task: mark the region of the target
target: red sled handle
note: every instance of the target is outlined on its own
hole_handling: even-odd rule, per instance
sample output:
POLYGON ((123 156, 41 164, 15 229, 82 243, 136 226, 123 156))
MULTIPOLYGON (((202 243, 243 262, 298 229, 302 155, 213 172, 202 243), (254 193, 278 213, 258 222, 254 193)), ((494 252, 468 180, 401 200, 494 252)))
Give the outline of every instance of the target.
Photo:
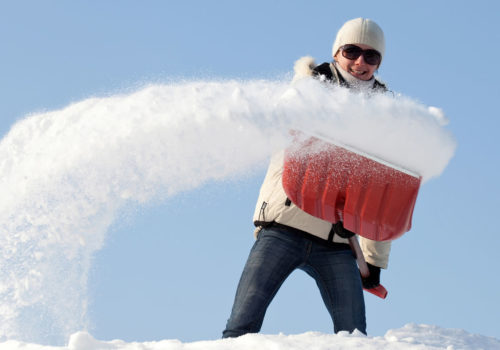
POLYGON ((380 284, 380 285, 377 286, 369 289, 363 288, 364 290, 371 293, 380 298, 385 299, 388 293, 388 292, 384 286, 380 284))

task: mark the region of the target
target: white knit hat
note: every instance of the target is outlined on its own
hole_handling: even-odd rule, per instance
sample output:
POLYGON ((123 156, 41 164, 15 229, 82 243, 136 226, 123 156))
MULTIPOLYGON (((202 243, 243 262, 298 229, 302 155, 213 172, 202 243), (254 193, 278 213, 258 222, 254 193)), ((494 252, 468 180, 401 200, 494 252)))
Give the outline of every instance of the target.
POLYGON ((332 51, 332 56, 335 56, 340 47, 347 44, 360 44, 369 45, 380 53, 383 59, 385 51, 385 43, 384 34, 379 25, 370 19, 362 18, 357 18, 346 22, 340 29, 337 34, 332 51))

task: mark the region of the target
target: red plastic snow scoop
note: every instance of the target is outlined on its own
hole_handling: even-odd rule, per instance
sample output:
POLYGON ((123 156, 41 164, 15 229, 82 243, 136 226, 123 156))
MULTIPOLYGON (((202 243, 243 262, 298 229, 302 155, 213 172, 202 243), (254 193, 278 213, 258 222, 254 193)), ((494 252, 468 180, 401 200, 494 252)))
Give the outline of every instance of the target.
MULTIPOLYGON (((345 228, 363 237, 378 241, 393 240, 410 230, 413 211, 422 177, 412 172, 350 147, 315 137, 304 138, 300 132, 293 132, 297 140, 285 151, 283 179, 283 187, 289 199, 300 208, 311 215, 333 223, 342 221, 345 228)), ((357 240, 353 237, 350 241, 351 246, 356 253, 362 277, 370 275, 357 240)), ((382 285, 367 291, 383 298, 388 294, 382 285)))
POLYGON ((350 147, 322 140, 317 137, 310 137, 296 142, 286 150, 283 177, 283 187, 289 199, 300 208, 311 215, 333 223, 342 221, 345 228, 363 237, 378 241, 393 240, 410 230, 413 211, 422 177, 412 172, 350 147))

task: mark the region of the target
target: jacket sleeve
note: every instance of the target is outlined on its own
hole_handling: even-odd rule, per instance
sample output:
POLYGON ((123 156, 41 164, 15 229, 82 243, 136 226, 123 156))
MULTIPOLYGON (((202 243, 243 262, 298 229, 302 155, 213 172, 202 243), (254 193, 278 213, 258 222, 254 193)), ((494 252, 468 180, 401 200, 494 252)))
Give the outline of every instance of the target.
POLYGON ((367 263, 386 269, 388 265, 390 251, 391 249, 391 241, 383 241, 383 242, 371 240, 360 236, 360 245, 363 252, 364 257, 367 263))

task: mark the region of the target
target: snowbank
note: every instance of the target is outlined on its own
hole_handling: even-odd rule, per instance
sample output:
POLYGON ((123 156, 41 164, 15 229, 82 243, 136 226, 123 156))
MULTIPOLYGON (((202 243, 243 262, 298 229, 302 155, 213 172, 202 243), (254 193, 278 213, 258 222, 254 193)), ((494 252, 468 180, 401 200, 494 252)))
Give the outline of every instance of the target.
POLYGON ((0 343, 0 350, 14 350, 18 349, 29 350, 136 350, 257 350, 329 350, 333 349, 390 350, 500 350, 500 340, 493 338, 479 335, 471 334, 459 329, 445 329, 434 326, 409 324, 400 329, 389 330, 384 337, 367 337, 360 333, 350 334, 342 332, 336 335, 313 332, 295 335, 276 335, 250 334, 238 338, 184 343, 178 340, 167 340, 139 343, 135 342, 129 343, 120 340, 106 341, 95 340, 88 332, 79 332, 72 335, 67 346, 63 347, 44 346, 13 341, 0 343))

